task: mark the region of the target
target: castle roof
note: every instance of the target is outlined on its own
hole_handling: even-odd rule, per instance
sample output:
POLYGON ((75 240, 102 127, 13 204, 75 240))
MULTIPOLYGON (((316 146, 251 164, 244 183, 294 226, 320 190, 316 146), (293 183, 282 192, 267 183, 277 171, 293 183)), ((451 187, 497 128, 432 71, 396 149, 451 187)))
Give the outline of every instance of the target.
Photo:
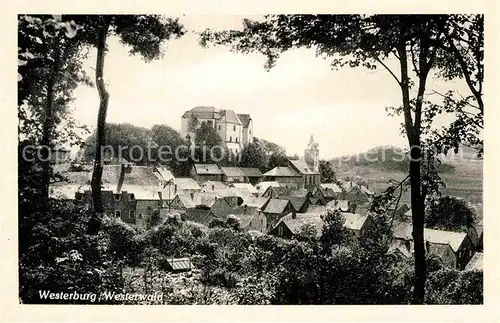
POLYGON ((191 116, 202 119, 220 119, 220 114, 218 110, 215 107, 211 106, 197 106, 188 111, 187 111, 183 114, 182 118, 188 118, 191 116))
POLYGON ((230 123, 237 124, 241 125, 242 123, 234 111, 230 110, 221 110, 220 113, 221 118, 224 118, 224 120, 226 123, 230 123))
POLYGON ((242 123, 244 128, 248 128, 249 124, 251 120, 251 118, 250 114, 237 114, 237 116, 242 123))
POLYGON ((272 169, 264 174, 265 176, 280 177, 299 177, 300 175, 292 169, 288 167, 276 167, 272 169))

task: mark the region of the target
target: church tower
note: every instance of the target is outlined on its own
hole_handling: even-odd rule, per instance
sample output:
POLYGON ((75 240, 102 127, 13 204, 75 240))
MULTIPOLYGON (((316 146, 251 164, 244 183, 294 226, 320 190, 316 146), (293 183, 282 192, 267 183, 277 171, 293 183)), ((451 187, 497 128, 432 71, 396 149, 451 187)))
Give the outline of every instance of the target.
POLYGON ((304 154, 304 158, 306 162, 313 171, 318 172, 319 172, 319 147, 318 143, 315 142, 312 133, 310 139, 310 140, 306 150, 305 150, 304 154))

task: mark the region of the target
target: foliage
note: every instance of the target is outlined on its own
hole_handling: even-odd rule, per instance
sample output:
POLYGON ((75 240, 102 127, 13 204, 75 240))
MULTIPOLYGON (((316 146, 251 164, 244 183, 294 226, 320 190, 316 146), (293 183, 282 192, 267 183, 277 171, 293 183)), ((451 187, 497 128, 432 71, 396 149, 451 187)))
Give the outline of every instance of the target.
POLYGON ((319 170, 321 177, 321 182, 324 183, 332 183, 336 182, 336 177, 335 172, 333 169, 332 164, 330 161, 320 160, 319 163, 319 170))
POLYGON ((477 216, 472 206, 465 200, 449 196, 443 196, 438 199, 433 201, 428 205, 426 215, 426 223, 427 227, 442 230, 460 231, 462 232, 468 230, 466 229, 475 225, 477 218, 477 216))
POLYGON ((160 163, 165 165, 171 169, 175 176, 180 177, 188 176, 189 170, 188 168, 189 163, 183 162, 183 160, 187 160, 189 154, 187 141, 181 137, 180 133, 167 125, 154 125, 152 128, 152 139, 159 147, 157 159, 160 163))
POLYGON ((254 142, 249 144, 242 150, 239 165, 241 167, 257 168, 262 171, 265 171, 267 164, 267 158, 266 151, 262 147, 262 146, 254 142))
POLYGON ((275 153, 273 152, 269 157, 267 166, 266 171, 272 170, 273 168, 278 167, 284 167, 288 165, 288 159, 286 155, 281 153, 275 153))
POLYGON ((475 270, 473 271, 460 271, 447 269, 443 269, 430 273, 426 288, 427 290, 427 297, 426 302, 430 304, 483 304, 483 272, 475 270))
MULTIPOLYGON (((142 165, 148 163, 148 150, 150 155, 152 154, 152 144, 151 139, 153 135, 152 130, 142 127, 136 126, 126 123, 108 123, 106 126, 106 135, 105 139, 107 148, 103 149, 106 155, 102 157, 105 162, 114 159, 123 159, 142 165)), ((84 152, 83 155, 86 160, 91 161, 95 159, 96 131, 85 140, 84 152)))
POLYGON ((264 150, 266 155, 270 155, 273 153, 282 154, 286 154, 286 152, 284 148, 277 144, 265 139, 254 137, 254 143, 256 144, 264 150))

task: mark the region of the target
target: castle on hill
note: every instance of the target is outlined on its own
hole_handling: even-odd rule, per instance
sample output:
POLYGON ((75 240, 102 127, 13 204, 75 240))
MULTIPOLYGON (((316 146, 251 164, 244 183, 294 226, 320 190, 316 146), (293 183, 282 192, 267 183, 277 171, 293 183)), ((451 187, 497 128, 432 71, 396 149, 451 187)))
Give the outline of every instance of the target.
POLYGON ((187 111, 182 115, 181 122, 181 136, 194 143, 195 132, 204 122, 214 128, 225 144, 233 153, 238 154, 247 145, 253 142, 253 126, 250 114, 238 114, 231 110, 221 110, 208 106, 198 106, 187 111))

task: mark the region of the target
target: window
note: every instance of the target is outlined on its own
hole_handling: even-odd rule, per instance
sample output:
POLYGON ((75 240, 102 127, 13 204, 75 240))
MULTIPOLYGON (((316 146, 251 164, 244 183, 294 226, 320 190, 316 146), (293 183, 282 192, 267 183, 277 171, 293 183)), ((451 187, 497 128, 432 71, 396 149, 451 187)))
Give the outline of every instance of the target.
POLYGON ((120 210, 116 210, 115 213, 115 217, 121 217, 121 211, 120 210))
POLYGON ((263 225, 263 219, 261 219, 260 222, 261 225, 263 225))
POLYGON ((238 154, 238 149, 235 149, 235 153, 238 154))
POLYGON ((236 137, 235 140, 238 144, 238 137, 236 137))
POLYGON ((236 125, 233 125, 233 131, 236 131, 236 125))
POLYGON ((281 224, 278 228, 278 234, 279 236, 283 236, 283 228, 281 224))
POLYGON ((230 135, 229 139, 229 142, 232 142, 232 137, 230 135))
POLYGON ((221 130, 221 125, 219 125, 218 128, 218 130, 221 130))
POLYGON ((131 201, 135 199, 134 194, 129 194, 129 200, 131 201))
POLYGON ((251 130, 249 130, 249 134, 251 135, 251 130))
POLYGON ((116 201, 120 201, 121 197, 120 194, 114 194, 114 198, 116 201))
POLYGON ((129 213, 129 217, 131 218, 135 218, 135 211, 134 210, 130 210, 129 213))
POLYGON ((142 219, 142 214, 141 212, 138 216, 138 219, 142 219))

